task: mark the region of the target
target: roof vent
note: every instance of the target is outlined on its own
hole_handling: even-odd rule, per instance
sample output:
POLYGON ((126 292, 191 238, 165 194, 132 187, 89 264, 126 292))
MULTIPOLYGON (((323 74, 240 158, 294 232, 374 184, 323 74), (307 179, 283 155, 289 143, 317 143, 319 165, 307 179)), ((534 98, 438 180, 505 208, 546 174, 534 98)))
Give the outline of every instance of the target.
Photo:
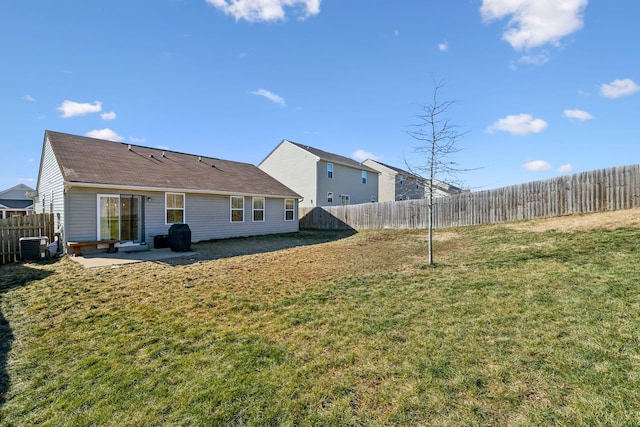
POLYGON ((128 144, 128 151, 131 151, 132 149, 131 144, 128 144))
POLYGON ((163 159, 165 156, 166 158, 165 151, 162 151, 162 155, 163 159))
POLYGON ((202 161, 202 157, 200 155, 198 158, 199 163, 200 162, 202 161))
POLYGON ((153 154, 149 154, 149 158, 154 158, 154 155, 153 154))

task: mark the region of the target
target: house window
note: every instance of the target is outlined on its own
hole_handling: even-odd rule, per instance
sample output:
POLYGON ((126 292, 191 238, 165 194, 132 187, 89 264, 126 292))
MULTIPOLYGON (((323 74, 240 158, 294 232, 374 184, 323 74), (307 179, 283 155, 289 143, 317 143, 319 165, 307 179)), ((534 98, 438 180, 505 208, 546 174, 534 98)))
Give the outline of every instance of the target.
POLYGON ((263 222, 264 220, 265 199, 261 197, 254 197, 253 200, 253 221, 256 222, 263 222))
POLYGON ((328 192, 327 195, 327 202, 329 203, 333 203, 333 192, 328 192))
POLYGON ((350 204, 350 196, 348 195, 340 195, 341 199, 341 205, 345 206, 350 204))
POLYGON ((333 177, 333 165, 332 163, 328 163, 327 166, 327 177, 330 179, 334 178, 333 177))
POLYGON ((294 215, 295 203, 294 199, 285 199, 285 221, 293 221, 294 219, 294 215))
POLYGON ((399 186, 403 186, 404 177, 405 176, 401 175, 399 177, 399 186))
POLYGON ((244 214, 244 197, 240 196, 231 196, 230 200, 231 218, 231 222, 244 222, 243 212, 244 214))
POLYGON ((362 184, 366 184, 367 180, 367 173, 366 171, 362 171, 362 184))
POLYGON ((183 223, 185 222, 185 195, 181 193, 165 193, 165 198, 166 224, 183 223))

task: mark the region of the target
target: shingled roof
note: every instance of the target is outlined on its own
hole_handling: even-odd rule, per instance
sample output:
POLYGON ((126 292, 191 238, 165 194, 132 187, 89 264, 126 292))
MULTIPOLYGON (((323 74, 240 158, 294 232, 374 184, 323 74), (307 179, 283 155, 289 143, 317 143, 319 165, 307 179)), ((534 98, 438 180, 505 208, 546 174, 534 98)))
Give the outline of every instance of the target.
MULTIPOLYGON (((414 179, 419 181, 428 182, 428 179, 420 176, 411 172, 376 160, 370 160, 390 169, 401 175, 414 179)), ((463 192, 464 190, 458 187, 448 183, 441 181, 437 179, 434 179, 434 187, 443 191, 453 194, 457 194, 463 192)))
POLYGON ((322 160, 332 163, 340 164, 354 168, 378 174, 379 172, 365 165, 347 157, 331 153, 312 147, 291 141, 287 140, 287 141, 296 146, 318 157, 322 160))
POLYGON ((70 184, 120 186, 128 188, 152 188, 164 191, 171 190, 190 191, 217 194, 236 194, 301 198, 298 194, 258 168, 251 164, 134 145, 56 132, 46 130, 44 140, 49 142, 62 173, 64 181, 70 184))

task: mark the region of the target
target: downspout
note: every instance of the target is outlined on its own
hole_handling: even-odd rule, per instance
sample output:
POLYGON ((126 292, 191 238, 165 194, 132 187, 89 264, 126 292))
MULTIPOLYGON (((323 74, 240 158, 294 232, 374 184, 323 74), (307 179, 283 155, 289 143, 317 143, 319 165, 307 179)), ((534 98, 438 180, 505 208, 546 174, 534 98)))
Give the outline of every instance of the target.
POLYGON ((69 191, 71 187, 66 184, 63 184, 63 221, 61 233, 60 240, 62 247, 61 253, 66 253, 66 230, 68 229, 67 225, 69 208, 69 191))

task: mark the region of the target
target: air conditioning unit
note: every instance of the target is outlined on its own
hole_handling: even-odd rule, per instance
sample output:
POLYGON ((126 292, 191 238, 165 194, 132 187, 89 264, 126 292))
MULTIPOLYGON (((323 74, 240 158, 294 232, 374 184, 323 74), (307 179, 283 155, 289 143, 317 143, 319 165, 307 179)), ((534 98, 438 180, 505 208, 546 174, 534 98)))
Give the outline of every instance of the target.
POLYGON ((24 237, 19 239, 20 251, 20 257, 22 261, 33 260, 37 260, 49 257, 48 243, 49 245, 48 237, 44 236, 37 237, 24 237))

